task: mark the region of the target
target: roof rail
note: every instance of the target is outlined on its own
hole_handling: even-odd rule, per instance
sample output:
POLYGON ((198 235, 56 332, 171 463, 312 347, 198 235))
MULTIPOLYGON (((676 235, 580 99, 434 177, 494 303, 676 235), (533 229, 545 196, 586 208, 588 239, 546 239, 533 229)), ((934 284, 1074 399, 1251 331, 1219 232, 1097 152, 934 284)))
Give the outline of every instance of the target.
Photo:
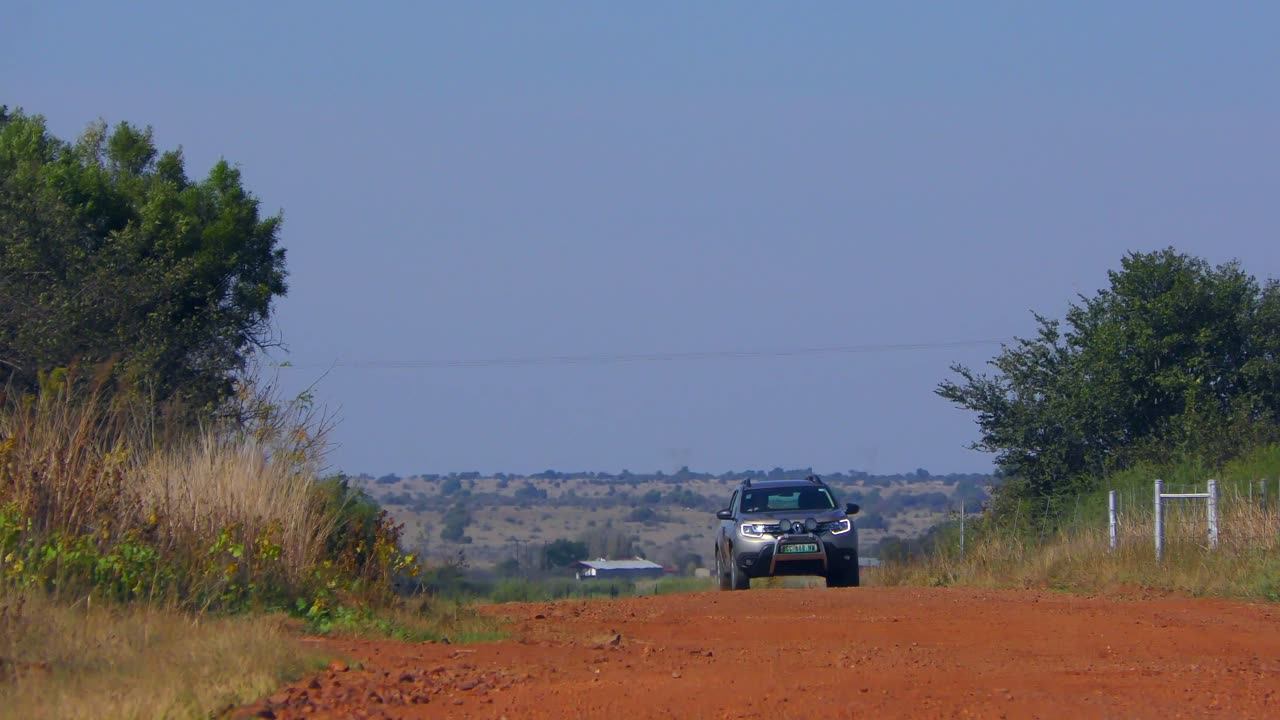
POLYGON ((808 482, 816 484, 822 484, 821 478, 815 474, 810 474, 805 478, 808 482))

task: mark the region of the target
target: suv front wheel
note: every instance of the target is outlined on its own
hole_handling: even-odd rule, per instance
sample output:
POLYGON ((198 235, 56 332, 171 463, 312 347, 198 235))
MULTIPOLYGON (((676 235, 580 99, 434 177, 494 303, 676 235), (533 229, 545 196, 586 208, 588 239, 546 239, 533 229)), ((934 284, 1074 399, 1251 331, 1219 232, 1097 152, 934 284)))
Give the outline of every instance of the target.
POLYGON ((826 576, 826 587, 831 588, 858 587, 860 584, 859 572, 860 568, 856 564, 851 567, 841 570, 837 570, 832 572, 826 576))
POLYGON ((725 560, 721 553, 717 551, 716 558, 719 587, 720 591, 747 590, 750 586, 750 579, 739 570, 734 562, 725 560))

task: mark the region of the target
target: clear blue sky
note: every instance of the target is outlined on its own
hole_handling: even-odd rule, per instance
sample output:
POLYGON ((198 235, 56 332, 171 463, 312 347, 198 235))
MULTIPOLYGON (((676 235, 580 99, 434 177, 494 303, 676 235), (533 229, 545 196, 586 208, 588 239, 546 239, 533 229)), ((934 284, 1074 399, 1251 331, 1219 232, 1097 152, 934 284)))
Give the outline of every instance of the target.
MULTIPOLYGON (((950 3, 932 10, 913 3, 367 3, 117 3, 7 1, 0 54, 0 102, 44 114, 57 134, 72 137, 94 118, 152 124, 162 146, 183 145, 191 172, 202 175, 220 155, 238 164, 267 210, 284 209, 291 292, 278 306, 278 327, 297 369, 282 371, 289 388, 302 388, 335 362, 419 362, 926 343, 1009 337, 1032 332, 1031 309, 1058 316, 1076 293, 1093 293, 1126 251, 1174 246, 1218 262, 1236 258, 1259 277, 1280 277, 1280 41, 1280 5, 1273 3, 950 3)), ((335 368, 319 383, 318 396, 340 414, 333 464, 348 471, 395 472, 707 469, 813 466, 821 471, 987 470, 991 458, 964 448, 976 435, 972 418, 931 394, 951 363, 981 364, 997 345, 875 353, 500 367, 335 368)))

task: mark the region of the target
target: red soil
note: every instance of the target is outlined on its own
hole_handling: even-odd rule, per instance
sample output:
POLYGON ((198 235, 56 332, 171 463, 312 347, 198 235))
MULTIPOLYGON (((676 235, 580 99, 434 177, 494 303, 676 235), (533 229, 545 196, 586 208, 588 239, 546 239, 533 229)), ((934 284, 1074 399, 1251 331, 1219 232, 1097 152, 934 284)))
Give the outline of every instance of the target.
POLYGON ((1042 592, 959 589, 865 588, 842 590, 774 590, 497 606, 488 611, 511 619, 515 640, 479 645, 404 644, 391 641, 327 640, 328 648, 361 664, 362 668, 319 673, 237 714, 243 717, 507 718, 513 720, 533 718, 759 718, 771 720, 834 718, 1280 718, 1280 605, 1202 599, 1089 597, 1042 592))

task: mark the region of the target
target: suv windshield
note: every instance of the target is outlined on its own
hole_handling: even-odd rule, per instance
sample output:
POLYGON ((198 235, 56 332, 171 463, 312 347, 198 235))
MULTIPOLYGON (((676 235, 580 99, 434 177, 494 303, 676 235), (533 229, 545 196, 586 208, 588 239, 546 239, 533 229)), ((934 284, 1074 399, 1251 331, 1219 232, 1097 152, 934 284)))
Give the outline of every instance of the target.
POLYGON ((744 492, 741 507, 744 512, 753 513, 776 511, 809 510, 829 510, 837 507, 825 487, 804 486, 803 487, 761 488, 748 489, 744 492))

